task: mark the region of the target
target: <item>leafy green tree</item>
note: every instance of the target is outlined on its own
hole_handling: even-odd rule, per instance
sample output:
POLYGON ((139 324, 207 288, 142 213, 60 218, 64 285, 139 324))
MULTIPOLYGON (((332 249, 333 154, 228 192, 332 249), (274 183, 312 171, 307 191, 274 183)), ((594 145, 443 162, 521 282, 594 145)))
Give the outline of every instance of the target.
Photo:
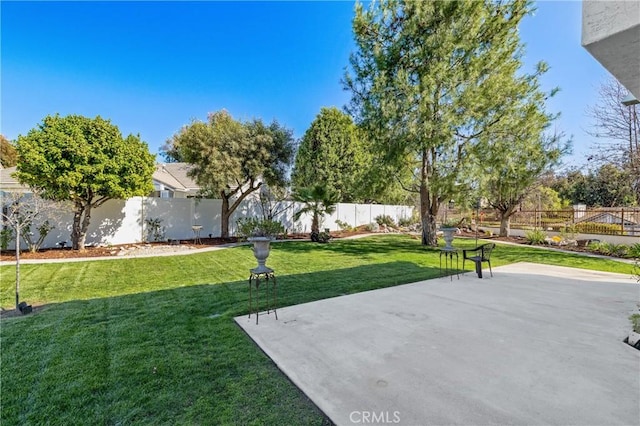
POLYGON ((163 158, 166 163, 170 163, 185 162, 185 161, 180 152, 173 144, 173 139, 168 139, 165 143, 160 150, 160 154, 163 158))
POLYGON ((521 204, 523 211, 533 211, 537 210, 542 211, 551 211, 563 209, 569 206, 569 201, 561 199, 557 191, 550 187, 546 186, 542 183, 538 182, 525 196, 521 204))
POLYGON ((583 191, 586 187, 585 182, 586 179, 581 170, 575 169, 571 169, 561 174, 554 174, 552 178, 547 183, 547 185, 557 192, 560 198, 573 205, 578 204, 585 203, 585 197, 583 191))
POLYGON ((338 193, 322 184, 317 184, 311 187, 299 188, 293 195, 293 199, 304 204, 303 208, 294 214, 294 220, 299 220, 302 215, 312 213, 312 219, 311 232, 318 234, 322 219, 325 214, 331 214, 335 212, 336 205, 338 202, 338 193))
POLYGON ((60 201, 71 200, 74 215, 71 236, 73 250, 83 250, 92 211, 110 199, 126 199, 134 196, 147 195, 153 190, 152 181, 155 158, 149 152, 147 144, 140 140, 139 136, 129 135, 124 139, 117 126, 98 116, 93 119, 77 115, 62 116, 46 116, 43 122, 25 136, 20 136, 16 142, 20 161, 17 168, 17 177, 20 182, 29 186, 46 198, 60 201))
POLYGON ((563 198, 569 199, 572 204, 584 204, 588 206, 609 207, 629 206, 635 204, 635 193, 629 178, 630 169, 623 168, 610 163, 601 165, 597 170, 591 170, 585 175, 579 170, 574 170, 557 179, 553 186, 563 198))
MULTIPOLYGON (((386 154, 374 148, 369 155, 369 163, 365 168, 361 178, 362 184, 362 192, 366 195, 362 202, 369 203, 389 204, 396 205, 419 205, 419 192, 413 184, 415 177, 414 170, 408 167, 403 169, 398 169, 387 163, 386 158, 386 154)), ((373 148, 375 145, 370 144, 369 148, 373 148)))
POLYGON ((437 245, 435 222, 440 204, 452 198, 464 170, 472 164, 471 147, 481 142, 480 137, 502 121, 508 121, 521 110, 520 100, 530 97, 536 89, 535 79, 547 69, 546 64, 540 63, 532 75, 521 72, 523 49, 518 33, 518 25, 523 17, 531 11, 530 2, 522 0, 496 2, 487 0, 429 1, 382 0, 372 3, 368 11, 358 2, 353 25, 357 47, 350 60, 352 71, 347 73, 343 82, 352 95, 348 110, 376 144, 373 149, 385 153, 385 162, 397 169, 409 170, 415 175, 410 189, 420 194, 419 208, 423 227, 422 243, 437 245))
POLYGON ((543 113, 542 108, 530 108, 531 114, 523 115, 522 121, 505 133, 478 145, 475 153, 477 158, 482 178, 482 187, 489 205, 498 211, 500 219, 500 236, 510 236, 510 219, 522 202, 528 193, 532 191, 541 176, 553 166, 557 165, 563 154, 567 151, 567 146, 561 144, 561 135, 547 136, 541 134, 551 118, 543 113))
POLYGON ((12 167, 16 165, 18 160, 17 152, 14 146, 8 141, 4 135, 0 135, 0 165, 5 168, 12 167))
POLYGON ((353 202, 360 201, 366 196, 362 182, 362 177, 366 168, 370 165, 369 154, 362 142, 362 136, 350 117, 336 108, 322 108, 322 109, 302 138, 296 157, 292 177, 292 185, 297 188, 310 187, 319 182, 323 182, 329 190, 336 191, 340 200, 344 202, 353 202))
POLYGON ((285 186, 287 173, 293 157, 294 143, 292 132, 274 121, 268 127, 260 120, 241 122, 234 120, 228 112, 222 110, 209 115, 207 122, 195 121, 181 129, 166 145, 171 152, 175 152, 182 160, 190 163, 194 166, 190 172, 202 189, 203 195, 222 199, 221 222, 221 237, 229 238, 229 220, 231 215, 248 195, 261 187, 263 181, 274 186, 285 186))

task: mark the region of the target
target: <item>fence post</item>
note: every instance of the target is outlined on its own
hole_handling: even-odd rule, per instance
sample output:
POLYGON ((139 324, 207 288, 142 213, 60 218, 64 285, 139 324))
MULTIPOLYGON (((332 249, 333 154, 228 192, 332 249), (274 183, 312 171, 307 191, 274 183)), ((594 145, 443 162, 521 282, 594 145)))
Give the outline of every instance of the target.
POLYGON ((621 236, 624 236, 624 208, 621 208, 621 236))
POLYGON ((140 218, 141 230, 141 243, 142 243, 146 242, 144 229, 145 223, 145 211, 144 206, 145 208, 145 197, 141 195, 141 208, 140 212, 141 216, 140 218))

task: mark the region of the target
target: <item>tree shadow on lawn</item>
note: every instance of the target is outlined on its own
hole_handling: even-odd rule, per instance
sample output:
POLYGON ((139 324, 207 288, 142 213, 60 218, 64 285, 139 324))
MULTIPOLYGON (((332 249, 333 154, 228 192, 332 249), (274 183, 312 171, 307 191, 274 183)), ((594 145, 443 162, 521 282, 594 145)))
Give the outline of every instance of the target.
MULTIPOLYGON (((217 284, 204 284, 129 295, 51 304, 38 314, 4 321, 1 332, 2 348, 1 372, 5 388, 13 391, 1 393, 2 424, 46 423, 52 419, 61 424, 81 422, 91 424, 141 423, 260 424, 329 424, 327 419, 302 392, 293 385, 232 320, 235 316, 248 314, 248 280, 217 284)), ((330 271, 278 276, 278 307, 301 303, 432 278, 440 274, 437 268, 420 266, 410 262, 391 262, 330 271)))
MULTIPOLYGON (((395 254, 399 253, 410 254, 439 254, 444 245, 443 239, 439 239, 439 246, 435 247, 422 245, 419 236, 404 234, 383 234, 369 236, 357 239, 338 239, 325 243, 315 243, 308 240, 283 241, 274 243, 278 250, 282 250, 291 253, 308 253, 316 250, 333 252, 361 257, 371 254, 395 254)), ((455 238, 452 245, 459 250, 476 248, 475 239, 467 238, 455 238)), ((478 246, 492 241, 478 240, 478 246)))

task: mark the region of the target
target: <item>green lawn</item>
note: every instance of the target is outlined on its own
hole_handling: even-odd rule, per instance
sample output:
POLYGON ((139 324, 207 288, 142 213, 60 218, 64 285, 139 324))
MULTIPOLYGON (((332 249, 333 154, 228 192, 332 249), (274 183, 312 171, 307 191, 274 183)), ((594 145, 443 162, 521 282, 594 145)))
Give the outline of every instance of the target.
MULTIPOLYGON (((46 306, 35 315, 3 319, 0 333, 1 425, 24 424, 270 424, 287 425, 327 423, 315 406, 289 381, 234 323, 232 317, 247 313, 247 270, 255 265, 250 246, 243 246, 219 251, 183 256, 33 265, 22 265, 22 298, 30 303, 46 306)), ((276 243, 267 262, 278 274, 279 306, 283 306, 437 277, 439 270, 438 250, 421 247, 418 240, 398 235, 316 244, 305 242, 276 243)), ((494 253, 493 265, 527 261, 631 274, 632 265, 524 247, 499 246, 494 253)), ((0 305, 7 310, 13 308, 13 266, 1 266, 0 305)), ((456 247, 473 247, 474 241, 456 240, 456 247)))

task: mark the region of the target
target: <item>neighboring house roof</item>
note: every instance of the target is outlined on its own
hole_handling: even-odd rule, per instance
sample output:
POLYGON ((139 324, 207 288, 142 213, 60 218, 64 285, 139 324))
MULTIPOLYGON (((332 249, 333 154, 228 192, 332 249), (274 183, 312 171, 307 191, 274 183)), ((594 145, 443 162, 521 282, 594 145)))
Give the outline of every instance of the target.
MULTIPOLYGON (((622 218, 618 215, 607 212, 603 212, 601 213, 594 214, 587 217, 583 217, 576 221, 576 223, 587 222, 592 222, 608 224, 621 224, 622 218)), ((624 224, 626 226, 636 225, 636 222, 625 217, 624 224)))
POLYGON ((10 192, 15 191, 22 192, 29 191, 29 187, 25 185, 20 184, 16 178, 12 174, 16 172, 17 168, 15 165, 14 167, 4 168, 0 168, 0 189, 4 191, 10 192))
MULTIPOLYGON (((187 175, 192 166, 187 163, 169 163, 167 164, 158 164, 153 175, 154 184, 161 184, 167 189, 177 192, 197 192, 201 189, 194 180, 187 175)), ((17 167, 0 168, 0 189, 7 192, 17 191, 20 192, 29 191, 28 186, 20 184, 13 175, 16 171, 17 167)))
POLYGON ((156 169, 153 175, 154 184, 161 184, 166 188, 174 191, 185 192, 198 192, 201 188, 192 178, 188 176, 188 172, 192 169, 193 166, 187 163, 167 163, 165 164, 157 164, 156 169))

